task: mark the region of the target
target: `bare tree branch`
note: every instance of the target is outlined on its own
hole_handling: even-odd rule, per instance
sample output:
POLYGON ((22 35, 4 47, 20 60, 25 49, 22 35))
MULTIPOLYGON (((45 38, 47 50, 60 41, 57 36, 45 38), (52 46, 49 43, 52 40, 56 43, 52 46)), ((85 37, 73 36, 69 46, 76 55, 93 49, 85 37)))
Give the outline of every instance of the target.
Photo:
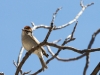
POLYGON ((78 23, 78 22, 77 20, 73 30, 71 34, 72 34, 71 37, 72 40, 76 27, 78 23))
MULTIPOLYGON (((91 74, 92 75, 97 75, 97 73, 100 69, 100 61, 97 66, 95 68, 91 74)), ((100 75, 100 73, 98 74, 100 75)))
POLYGON ((50 28, 44 40, 44 42, 47 42, 47 40, 50 35, 51 31, 52 31, 55 19, 55 17, 59 10, 61 10, 61 8, 58 8, 53 15, 53 18, 52 19, 50 28))
MULTIPOLYGON (((36 26, 33 22, 31 23, 33 27, 32 30, 34 30, 40 28, 45 28, 50 29, 52 27, 50 26, 42 25, 36 26)), ((62 7, 58 8, 57 9, 53 15, 51 23, 52 26, 54 24, 55 18, 58 12, 58 11, 62 9, 62 7)))
POLYGON ((58 11, 62 9, 62 7, 58 8, 57 9, 53 15, 52 22, 50 23, 54 23, 55 18, 58 12, 58 11))
POLYGON ((53 19, 52 17, 51 25, 50 26, 52 27, 50 27, 48 32, 43 42, 38 45, 27 52, 23 58, 20 64, 18 65, 15 75, 19 75, 18 74, 21 68, 27 59, 31 54, 33 52, 42 46, 45 45, 45 44, 47 41, 50 34, 52 30, 55 17, 54 17, 60 9, 60 8, 56 10, 55 14, 53 14, 53 19))
MULTIPOLYGON (((57 60, 66 62, 73 61, 77 60, 85 56, 87 54, 85 53, 77 57, 72 58, 68 58, 64 59, 66 58, 61 58, 58 56, 55 57, 57 60)), ((55 55, 52 51, 50 47, 48 45, 47 47, 49 52, 53 57, 55 55)), ((97 50, 95 49, 91 49, 90 51, 86 50, 86 52, 91 52, 100 51, 100 48, 97 48, 97 50), (94 51, 91 51, 92 50, 94 51)))
MULTIPOLYGON (((91 4, 84 5, 82 0, 81 0, 80 5, 82 8, 80 12, 78 13, 74 19, 63 25, 57 27, 55 26, 54 25, 55 18, 59 10, 61 10, 61 8, 58 8, 53 15, 52 20, 50 26, 44 25, 40 25, 36 26, 33 22, 31 23, 33 27, 32 26, 32 30, 39 29, 37 28, 42 28, 49 29, 49 30, 43 42, 42 42, 37 46, 28 51, 23 58, 21 62, 20 61, 22 56, 23 48, 23 46, 21 49, 18 57, 17 64, 14 62, 13 62, 17 69, 15 73, 15 75, 18 75, 20 71, 21 75, 29 74, 31 71, 25 72, 23 73, 21 69, 23 65, 28 58, 33 52, 39 48, 44 45, 48 45, 47 46, 49 53, 53 56, 47 60, 46 63, 47 64, 52 60, 55 58, 60 61, 64 61, 65 62, 77 60, 85 56, 86 56, 86 64, 84 68, 83 75, 86 75, 86 73, 89 63, 89 53, 91 52, 100 51, 100 48, 97 48, 91 49, 91 47, 94 42, 96 36, 100 31, 100 29, 99 29, 93 34, 90 42, 87 49, 82 49, 84 50, 77 49, 73 47, 69 46, 63 46, 66 44, 76 39, 73 37, 76 29, 76 27, 78 23, 77 19, 78 21, 78 19, 82 14, 87 7, 92 5, 95 3, 89 3, 91 4), (56 30, 64 28, 68 26, 73 23, 75 22, 76 22, 76 23, 71 34, 66 38, 62 44, 63 45, 58 45, 54 43, 60 42, 58 41, 60 40, 55 41, 52 43, 47 42, 48 39, 52 31, 52 30, 56 30), (65 50, 70 50, 74 52, 76 52, 82 55, 73 58, 69 58, 67 59, 58 57, 58 56, 61 50, 62 51, 65 50), (54 47, 58 49, 56 53, 54 54, 50 48, 50 46, 54 47)), ((41 72, 42 72, 42 68, 40 69, 36 72, 32 74, 29 75, 35 75, 41 72)))
MULTIPOLYGON (((79 17, 83 14, 84 10, 89 6, 93 5, 95 3, 91 3, 86 5, 83 4, 82 0, 81 0, 80 5, 82 8, 78 14, 77 14, 75 18, 67 23, 57 27, 54 27, 53 30, 56 30, 64 28, 77 21, 79 17)), ((36 27, 32 29, 44 28, 48 29, 51 28, 47 25, 45 25, 41 24, 41 25, 34 26, 36 27)), ((31 24, 34 25, 33 21, 31 24)))
MULTIPOLYGON (((14 60, 13 59, 13 63, 17 69, 18 66, 14 60)), ((20 69, 19 73, 20 72, 21 75, 23 73, 21 69, 20 69)))
POLYGON ((43 42, 47 42, 48 37, 49 37, 53 27, 53 23, 51 21, 51 27, 48 32, 43 42))
POLYGON ((85 49, 81 50, 82 53, 91 52, 100 51, 100 48, 93 48, 91 49, 85 49))
POLYGON ((58 48, 59 49, 61 49, 65 50, 65 49, 74 51, 75 52, 82 54, 83 53, 79 50, 73 47, 67 46, 60 46, 56 44, 52 43, 50 43, 46 42, 46 45, 52 46, 58 48))
MULTIPOLYGON (((81 55, 77 57, 67 59, 61 58, 58 56, 55 57, 57 60, 66 62, 70 61, 74 61, 79 59, 85 56, 87 54, 82 54, 84 55, 81 55)), ((49 52, 53 57, 55 55, 52 51, 50 47, 51 46, 47 46, 49 52)))
MULTIPOLYGON (((72 61, 77 60, 85 56, 87 54, 83 54, 79 56, 74 58, 66 59, 61 60, 63 59, 60 60, 58 57, 57 59, 61 61, 72 61)), ((55 56, 56 57, 58 56, 52 55, 54 56, 50 58, 46 61, 46 65, 47 64, 53 59, 55 59, 53 57, 55 56)), ((36 72, 32 74, 29 75, 36 75, 41 72, 42 72, 42 68, 40 69, 36 72)))
MULTIPOLYGON (((50 43, 46 42, 46 45, 50 45, 56 47, 58 47, 58 51, 54 54, 56 55, 54 55, 46 61, 46 65, 47 64, 52 60, 60 53, 61 49, 61 47, 62 47, 62 50, 64 46, 67 42, 66 38, 65 40, 62 44, 62 46, 57 46, 59 45, 53 44, 55 43, 50 43)), ((41 72, 42 70, 42 68, 40 69, 36 72, 30 75, 35 75, 41 72)), ((76 28, 75 26, 74 28, 76 28)), ((75 25, 76 27, 76 24, 75 25)), ((74 29, 74 31, 75 31, 75 30, 74 29)), ((73 33, 74 35, 74 32, 73 33)), ((72 38, 73 38, 73 37, 72 36, 72 38)), ((71 40, 70 39, 70 41, 71 41, 71 40)), ((74 49, 74 48, 73 47, 73 49, 74 49)), ((75 48, 75 50, 76 50, 76 49, 75 48)))
MULTIPOLYGON (((45 45, 45 41, 44 39, 44 42, 41 43, 27 52, 18 66, 16 71, 15 75, 19 75, 18 74, 21 68, 27 59, 31 54, 33 52, 42 46, 45 45)), ((49 37, 49 35, 51 31, 52 27, 51 26, 51 30, 50 28, 47 34, 49 37)), ((45 39, 48 40, 46 39, 48 39, 47 35, 45 39)))
POLYGON ((24 52, 24 47, 21 47, 18 58, 17 63, 18 66, 20 63, 20 61, 22 56, 23 50, 24 52))
MULTIPOLYGON (((20 63, 20 62, 22 55, 24 49, 25 48, 21 47, 18 57, 17 61, 17 65, 15 61, 13 61, 13 63, 16 67, 17 68, 20 63)), ((21 75, 23 73, 21 69, 20 70, 21 75)))
MULTIPOLYGON (((92 46, 98 33, 100 33, 100 29, 99 29, 95 32, 94 33, 92 36, 92 37, 90 41, 87 49, 91 49, 92 46)), ((86 55, 87 55, 86 58, 86 63, 84 68, 83 75, 86 75, 86 72, 88 68, 89 64, 89 52, 87 52, 86 55)))
MULTIPOLYGON (((50 53, 53 57, 52 57, 46 61, 47 65, 53 58, 54 56, 57 60, 64 61, 69 62, 67 61, 72 61, 77 60, 85 56, 86 56, 87 52, 89 52, 100 51, 100 48, 96 48, 94 49, 89 49, 79 50, 81 51, 85 54, 83 54, 77 57, 66 59, 62 59, 57 56, 59 54, 54 54, 53 52, 49 50, 50 53)), ((42 68, 40 69, 36 72, 30 75, 35 75, 41 72, 42 70, 42 68)), ((97 34, 98 31, 99 34, 99 30, 95 33, 97 34)), ((59 51, 59 49, 57 53, 61 52, 59 51)), ((48 45, 47 47, 49 47, 48 45)))
POLYGON ((58 27, 54 28, 54 30, 60 29, 70 25, 71 24, 77 21, 78 19, 82 14, 87 7, 92 5, 94 3, 91 3, 87 5, 82 7, 81 11, 78 13, 74 19, 67 23, 58 27))

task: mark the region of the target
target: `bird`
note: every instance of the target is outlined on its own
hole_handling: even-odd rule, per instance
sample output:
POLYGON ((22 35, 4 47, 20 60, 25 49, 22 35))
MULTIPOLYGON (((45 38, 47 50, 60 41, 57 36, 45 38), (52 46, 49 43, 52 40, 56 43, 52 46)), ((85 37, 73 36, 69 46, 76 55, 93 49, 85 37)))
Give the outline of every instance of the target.
MULTIPOLYGON (((22 39, 22 44, 26 51, 27 50, 28 51, 35 47, 39 44, 41 43, 36 39, 36 37, 32 35, 32 28, 29 26, 25 26, 23 30, 22 28, 21 41, 22 39)), ((34 51, 33 53, 37 55, 40 60, 42 67, 42 69, 43 71, 48 68, 44 60, 43 55, 48 58, 49 55, 48 55, 42 46, 41 47, 34 51)))

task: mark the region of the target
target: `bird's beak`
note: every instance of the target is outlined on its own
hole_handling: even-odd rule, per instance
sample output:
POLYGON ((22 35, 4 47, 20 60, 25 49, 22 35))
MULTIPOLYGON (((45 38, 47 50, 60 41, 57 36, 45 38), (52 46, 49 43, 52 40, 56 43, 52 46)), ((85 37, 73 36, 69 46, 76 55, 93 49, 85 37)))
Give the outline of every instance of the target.
POLYGON ((24 29, 21 30, 24 31, 24 29))

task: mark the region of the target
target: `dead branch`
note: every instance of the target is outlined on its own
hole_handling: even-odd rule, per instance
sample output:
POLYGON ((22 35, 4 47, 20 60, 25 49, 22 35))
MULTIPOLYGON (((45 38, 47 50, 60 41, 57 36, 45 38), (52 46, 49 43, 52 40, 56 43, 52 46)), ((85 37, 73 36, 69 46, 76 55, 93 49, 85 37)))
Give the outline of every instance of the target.
MULTIPOLYGON (((87 49, 85 49, 81 50, 70 46, 63 46, 66 44, 76 39, 73 37, 76 29, 76 27, 78 23, 78 21, 77 21, 79 17, 83 14, 84 10, 89 6, 93 5, 95 3, 89 3, 91 4, 84 5, 82 0, 81 0, 80 5, 82 7, 81 11, 77 14, 75 18, 67 23, 57 27, 53 25, 55 24, 54 23, 56 15, 61 8, 58 8, 53 15, 52 20, 50 26, 44 25, 35 25, 33 22, 31 23, 33 27, 32 26, 32 30, 39 29, 37 28, 42 28, 49 29, 47 34, 43 42, 42 42, 38 45, 27 52, 23 58, 21 62, 20 61, 22 56, 23 50, 23 46, 22 49, 20 51, 17 62, 17 65, 14 61, 14 65, 15 65, 17 69, 16 70, 15 75, 18 75, 20 71, 20 73, 23 75, 28 74, 32 71, 24 72, 23 73, 21 69, 23 65, 28 58, 33 52, 39 48, 44 45, 48 45, 47 46, 49 53, 53 56, 47 60, 46 63, 47 64, 52 60, 55 58, 60 61, 64 61, 65 62, 77 60, 85 56, 86 56, 86 63, 83 73, 83 75, 86 75, 86 73, 89 63, 89 53, 97 51, 100 51, 100 48, 97 48, 91 49, 91 47, 94 42, 96 36, 100 31, 100 29, 99 29, 93 34, 90 42, 87 49), (54 43, 58 42, 58 40, 52 43, 47 42, 48 39, 52 31, 55 30, 61 29, 66 27, 72 24, 73 23, 76 22, 72 32, 66 39, 65 37, 64 43, 63 41, 62 45, 58 45, 54 43), (82 55, 73 58, 69 58, 67 59, 61 58, 58 56, 61 50, 62 51, 64 50, 70 50, 77 53, 81 54, 82 55), (54 47, 58 49, 56 53, 54 54, 50 48, 50 46, 54 47)), ((42 70, 42 68, 40 69, 36 72, 32 74, 29 75, 35 75, 41 72, 42 70)))
MULTIPOLYGON (((90 41, 87 49, 91 49, 92 46, 98 33, 100 33, 100 29, 99 29, 95 32, 94 32, 90 41)), ((84 68, 83 75, 86 75, 86 72, 88 68, 89 64, 89 52, 87 52, 86 55, 86 63, 84 68)))
MULTIPOLYGON (((58 47, 58 51, 54 54, 56 55, 54 55, 46 61, 46 65, 47 64, 52 60, 60 53, 61 49, 62 49, 63 49, 64 45, 67 43, 67 39, 65 39, 65 40, 62 44, 62 46, 59 46, 53 43, 51 43, 45 42, 47 43, 45 44, 50 46, 51 45, 55 47, 58 47), (61 48, 61 47, 62 47, 62 48, 61 48)), ((42 70, 42 68, 40 69, 36 72, 30 75, 35 75, 41 72, 42 70)), ((72 35, 75 33, 73 31, 72 35)), ((75 50, 77 51, 76 48, 75 50)), ((75 26, 74 28, 76 28, 75 26)), ((76 27, 76 24, 75 25, 76 27)), ((75 30, 74 29, 74 31, 75 31, 75 30)), ((72 38, 73 38, 74 37, 72 37, 72 38)), ((70 39, 70 41, 71 41, 71 40, 70 39)), ((73 47, 73 49, 74 49, 74 48, 73 47)))
MULTIPOLYGON (((18 74, 21 68, 27 59, 31 54, 33 52, 42 46, 45 45, 45 41, 46 43, 51 32, 53 27, 53 26, 54 21, 53 23, 54 19, 53 21, 54 17, 53 18, 51 24, 51 27, 48 32, 43 42, 38 45, 27 52, 18 66, 16 71, 15 75, 19 75, 18 74)), ((57 14, 53 15, 55 16, 57 14)), ((57 12, 57 11, 56 10, 56 12, 57 12)))
POLYGON ((17 64, 18 66, 20 63, 20 59, 21 61, 22 54, 24 50, 24 47, 21 47, 18 57, 17 64))
MULTIPOLYGON (((68 26, 77 21, 80 16, 82 15, 86 8, 94 4, 95 3, 89 3, 91 4, 84 5, 82 0, 81 0, 80 5, 82 8, 80 11, 73 20, 69 21, 69 22, 59 26, 58 27, 54 27, 53 30, 56 30, 64 28, 68 26)), ((39 28, 43 28, 48 29, 50 28, 50 26, 41 24, 42 25, 35 25, 33 22, 31 23, 33 27, 34 24, 34 28, 31 28, 34 30, 39 28)))

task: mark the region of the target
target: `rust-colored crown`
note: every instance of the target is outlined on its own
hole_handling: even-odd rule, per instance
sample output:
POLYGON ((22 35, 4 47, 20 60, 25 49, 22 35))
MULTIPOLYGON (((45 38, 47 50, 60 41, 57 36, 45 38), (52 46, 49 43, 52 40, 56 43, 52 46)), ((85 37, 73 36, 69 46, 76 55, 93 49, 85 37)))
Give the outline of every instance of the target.
POLYGON ((31 29, 31 27, 29 26, 25 26, 24 29, 31 29))
POLYGON ((30 26, 25 26, 24 29, 29 31, 33 31, 32 30, 30 26))

